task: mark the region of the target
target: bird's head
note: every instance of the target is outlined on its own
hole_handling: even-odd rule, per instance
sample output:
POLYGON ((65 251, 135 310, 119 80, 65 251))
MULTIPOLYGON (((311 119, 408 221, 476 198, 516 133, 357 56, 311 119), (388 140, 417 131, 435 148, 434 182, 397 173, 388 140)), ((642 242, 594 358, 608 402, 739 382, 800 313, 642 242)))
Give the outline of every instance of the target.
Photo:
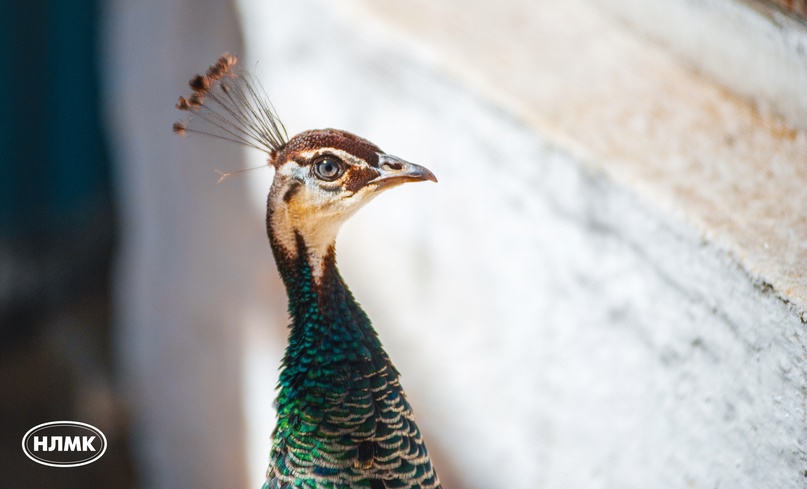
POLYGON ((290 254, 296 253, 297 235, 302 238, 309 252, 324 252, 331 246, 342 223, 364 205, 383 191, 407 182, 436 181, 435 176, 426 168, 385 153, 373 143, 348 132, 334 129, 304 131, 290 139, 288 143, 274 154, 270 161, 276 170, 267 205, 267 220, 270 236, 290 254))
POLYGON ((179 98, 177 108, 187 112, 188 116, 174 124, 174 131, 181 135, 193 132, 205 134, 240 143, 265 151, 276 172, 267 202, 267 227, 274 254, 282 253, 285 258, 296 258, 303 247, 309 256, 309 261, 316 274, 326 256, 332 253, 337 232, 346 219, 384 190, 412 181, 438 181, 428 169, 385 153, 374 144, 346 131, 331 129, 305 131, 289 139, 283 126, 260 85, 247 73, 235 71, 237 58, 225 52, 205 73, 194 76, 189 83, 192 93, 179 98))

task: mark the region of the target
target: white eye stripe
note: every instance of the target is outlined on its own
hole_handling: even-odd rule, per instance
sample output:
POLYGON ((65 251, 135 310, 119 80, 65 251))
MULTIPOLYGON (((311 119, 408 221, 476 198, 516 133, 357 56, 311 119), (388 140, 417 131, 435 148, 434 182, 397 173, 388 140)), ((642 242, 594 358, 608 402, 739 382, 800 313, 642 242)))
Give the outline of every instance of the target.
POLYGON ((318 149, 308 150, 298 154, 305 159, 310 161, 320 156, 328 154, 335 156, 348 164, 354 166, 367 166, 367 162, 341 149, 329 147, 316 148, 318 149))

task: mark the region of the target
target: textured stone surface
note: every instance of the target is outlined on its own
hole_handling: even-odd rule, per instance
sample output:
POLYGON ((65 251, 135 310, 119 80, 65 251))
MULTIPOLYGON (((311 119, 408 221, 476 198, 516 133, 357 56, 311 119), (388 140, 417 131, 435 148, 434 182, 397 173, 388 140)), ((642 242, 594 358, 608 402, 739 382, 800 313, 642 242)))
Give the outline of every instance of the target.
POLYGON ((807 30, 805 21, 785 14, 765 0, 681 0, 675 1, 651 0, 619 0, 606 2, 596 2, 597 7, 625 23, 650 41, 678 56, 682 62, 722 85, 731 92, 746 99, 763 113, 780 115, 793 126, 807 131, 807 30))
MULTIPOLYGON (((777 125, 584 6, 514 2, 502 5, 473 2, 460 12, 447 2, 353 2, 349 8, 308 1, 252 7, 243 2, 250 50, 290 132, 331 125, 360 133, 394 154, 428 166, 441 179, 438 185, 418 185, 388 193, 364 209, 344 228, 337 247, 344 276, 370 314, 400 371, 447 488, 803 487, 807 467, 806 346, 802 303, 782 299, 804 296, 804 168, 793 165, 807 144, 804 135, 777 125)), ((270 368, 251 376, 272 379, 274 362, 270 368)))
MULTIPOLYGON (((669 213, 683 215, 697 230, 731 254, 759 280, 771 284, 782 297, 807 308, 807 211, 807 132, 788 127, 784 122, 760 115, 745 101, 677 62, 675 58, 585 2, 540 3, 515 0, 496 6, 480 0, 471 2, 460 13, 449 2, 418 2, 416 8, 385 0, 374 2, 358 2, 357 12, 375 12, 373 18, 415 45, 429 45, 436 67, 458 77, 482 97, 507 111, 587 164, 604 171, 616 181, 635 190, 669 213)), ((745 34, 766 36, 749 28, 745 34)))

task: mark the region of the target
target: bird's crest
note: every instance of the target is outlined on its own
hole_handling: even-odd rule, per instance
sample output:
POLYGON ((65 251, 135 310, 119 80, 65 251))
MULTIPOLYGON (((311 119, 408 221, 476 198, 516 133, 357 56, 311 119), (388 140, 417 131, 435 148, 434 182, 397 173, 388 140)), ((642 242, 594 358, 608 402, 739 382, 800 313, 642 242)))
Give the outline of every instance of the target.
POLYGON ((231 141, 264 151, 270 156, 270 161, 274 161, 274 156, 285 147, 289 139, 286 130, 261 84, 248 73, 236 69, 237 57, 229 53, 225 53, 203 74, 198 74, 190 79, 189 84, 192 92, 186 96, 180 96, 176 105, 177 109, 188 112, 188 117, 173 123, 173 132, 183 136, 189 133, 199 133, 231 141))

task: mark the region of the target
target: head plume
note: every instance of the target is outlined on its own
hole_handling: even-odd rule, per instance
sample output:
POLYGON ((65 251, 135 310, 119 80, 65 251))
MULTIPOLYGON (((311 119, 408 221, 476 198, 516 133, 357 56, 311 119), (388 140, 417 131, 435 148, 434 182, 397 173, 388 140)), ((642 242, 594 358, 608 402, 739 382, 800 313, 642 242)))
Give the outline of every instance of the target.
POLYGON ((192 92, 186 96, 180 96, 176 105, 177 109, 190 113, 187 117, 174 123, 172 131, 183 136, 189 133, 199 133, 235 142, 261 150, 270 155, 270 161, 288 142, 288 135, 262 85, 246 72, 236 71, 237 57, 226 52, 203 74, 197 74, 188 82, 192 92))

